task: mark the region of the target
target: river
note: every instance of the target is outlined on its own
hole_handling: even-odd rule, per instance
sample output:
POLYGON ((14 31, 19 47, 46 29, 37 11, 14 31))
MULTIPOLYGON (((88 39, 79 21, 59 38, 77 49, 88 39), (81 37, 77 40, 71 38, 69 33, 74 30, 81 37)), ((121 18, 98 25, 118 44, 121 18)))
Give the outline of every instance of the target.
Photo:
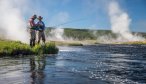
POLYGON ((56 55, 33 56, 22 56, 18 58, 14 58, 6 57, 0 58, 0 84, 146 84, 146 45, 110 45, 104 44, 102 45, 95 45, 64 47, 59 47, 60 50, 58 54, 56 55))

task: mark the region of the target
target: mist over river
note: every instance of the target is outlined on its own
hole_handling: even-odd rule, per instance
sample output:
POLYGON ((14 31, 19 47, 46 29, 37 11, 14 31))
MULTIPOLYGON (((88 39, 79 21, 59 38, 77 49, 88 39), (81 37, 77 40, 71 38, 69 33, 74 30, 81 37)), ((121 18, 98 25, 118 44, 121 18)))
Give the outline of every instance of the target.
POLYGON ((112 45, 105 44, 101 45, 95 45, 81 46, 59 47, 60 52, 56 55, 45 55, 45 57, 29 56, 23 56, 19 58, 12 58, 8 57, 0 58, 0 84, 146 84, 146 45, 112 45))

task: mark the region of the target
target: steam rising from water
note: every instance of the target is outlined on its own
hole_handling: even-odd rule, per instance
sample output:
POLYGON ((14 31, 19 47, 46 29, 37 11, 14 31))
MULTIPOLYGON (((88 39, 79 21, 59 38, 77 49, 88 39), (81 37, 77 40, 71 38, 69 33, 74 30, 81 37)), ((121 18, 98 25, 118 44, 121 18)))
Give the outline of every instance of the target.
POLYGON ((63 28, 55 28, 57 29, 52 29, 50 33, 51 35, 47 37, 47 40, 51 40, 60 41, 64 41, 64 36, 63 38, 64 30, 63 28))
MULTIPOLYGON (((29 33, 25 30, 27 30, 27 26, 26 22, 27 23, 24 19, 24 15, 22 14, 28 14, 31 10, 31 13, 33 12, 37 13, 35 12, 37 11, 29 9, 25 6, 28 6, 34 8, 33 6, 29 6, 31 5, 26 3, 31 3, 31 1, 27 0, 0 0, 0 37, 3 38, 11 40, 20 41, 26 43, 28 43, 29 39, 29 33), (24 9, 24 11, 21 10, 24 9)), ((51 31, 52 36, 48 36, 48 39, 51 40, 60 40, 62 41, 66 38, 62 35, 64 34, 64 29, 63 29, 59 27, 59 28, 52 30, 51 31)), ((61 12, 59 13, 55 16, 54 16, 50 22, 54 22, 58 21, 58 23, 63 23, 67 21, 69 17, 69 14, 65 12, 61 12)), ((41 1, 37 0, 36 0, 34 4, 38 5, 36 3, 41 1)), ((38 10, 37 12, 43 12, 39 10, 38 10)), ((51 2, 50 0, 47 2, 51 2)))
POLYGON ((51 34, 47 36, 47 40, 48 40, 51 41, 49 40, 56 41, 72 41, 77 40, 77 39, 65 36, 65 33, 63 28, 62 27, 58 27, 58 28, 51 29, 51 30, 49 34, 51 34))
POLYGON ((119 4, 115 1, 111 1, 109 5, 109 12, 110 20, 111 24, 112 32, 118 35, 118 39, 116 40, 120 41, 124 41, 122 40, 127 41, 140 41, 145 39, 139 36, 135 35, 132 34, 129 28, 131 20, 128 15, 127 13, 122 10, 121 9, 119 6, 119 4))
POLYGON ((24 3, 22 2, 24 1, 12 0, 1 0, 0 3, 0 33, 7 39, 13 40, 17 40, 27 43, 28 41, 28 33, 26 31, 26 26, 23 16, 22 18, 21 9, 17 7, 16 6, 16 5, 24 3))

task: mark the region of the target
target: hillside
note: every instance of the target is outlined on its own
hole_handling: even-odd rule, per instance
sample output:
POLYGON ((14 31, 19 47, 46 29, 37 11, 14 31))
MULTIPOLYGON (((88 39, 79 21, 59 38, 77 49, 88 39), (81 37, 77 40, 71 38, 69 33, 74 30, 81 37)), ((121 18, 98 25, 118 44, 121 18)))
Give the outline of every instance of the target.
MULTIPOLYGON (((93 30, 87 29, 79 29, 69 28, 65 28, 61 30, 65 31, 61 33, 63 33, 63 37, 76 39, 81 40, 95 40, 101 37, 102 36, 107 36, 111 38, 115 38, 118 36, 115 34, 111 32, 113 31, 109 30, 95 30, 91 29, 93 30)), ((49 36, 53 36, 51 33, 51 31, 56 30, 56 28, 46 28, 46 35, 49 36)), ((146 33, 137 32, 133 32, 133 34, 136 34, 142 36, 142 37, 146 38, 146 33)), ((56 32, 57 34, 57 31, 56 32)))

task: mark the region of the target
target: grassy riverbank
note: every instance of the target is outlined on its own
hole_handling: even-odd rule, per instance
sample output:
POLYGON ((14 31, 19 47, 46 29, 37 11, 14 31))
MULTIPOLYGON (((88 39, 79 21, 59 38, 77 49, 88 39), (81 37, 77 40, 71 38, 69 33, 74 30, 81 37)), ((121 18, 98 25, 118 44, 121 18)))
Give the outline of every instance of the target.
POLYGON ((79 40, 81 41, 77 40, 79 41, 76 40, 72 41, 74 40, 70 41, 52 41, 55 42, 56 45, 61 46, 77 46, 90 45, 94 45, 99 43, 95 40, 79 40))
POLYGON ((55 42, 56 45, 61 46, 83 46, 83 44, 81 42, 77 41, 52 41, 55 42))
POLYGON ((44 46, 38 45, 36 45, 36 46, 32 48, 27 44, 22 43, 18 41, 0 41, 0 56, 6 56, 7 54, 7 56, 22 55, 27 55, 42 54, 57 54, 59 50, 56 46, 54 42, 49 42, 45 45, 44 46))
POLYGON ((133 45, 131 44, 136 45, 146 45, 146 41, 136 41, 122 42, 118 42, 104 43, 103 41, 103 43, 99 41, 99 42, 96 40, 85 40, 81 41, 51 41, 56 43, 55 44, 58 46, 77 46, 90 45, 103 44, 124 44, 131 45, 129 44, 133 45))
POLYGON ((146 41, 132 41, 134 42, 130 41, 132 42, 124 42, 121 44, 141 44, 146 45, 146 41))

